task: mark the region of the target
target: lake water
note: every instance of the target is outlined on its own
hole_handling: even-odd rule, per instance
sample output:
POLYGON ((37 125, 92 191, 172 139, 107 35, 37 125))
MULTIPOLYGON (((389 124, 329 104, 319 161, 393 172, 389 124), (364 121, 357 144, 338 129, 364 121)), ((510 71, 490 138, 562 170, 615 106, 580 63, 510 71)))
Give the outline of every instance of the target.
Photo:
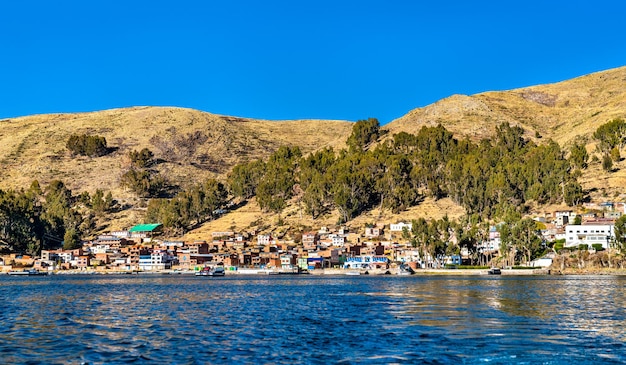
POLYGON ((231 276, 216 278, 172 275, 13 277, 2 275, 0 279, 0 364, 217 364, 226 363, 249 364, 389 364, 394 363, 425 364, 498 364, 517 363, 540 364, 626 363, 626 278, 610 276, 582 277, 461 277, 439 276, 386 277, 348 276, 231 276))

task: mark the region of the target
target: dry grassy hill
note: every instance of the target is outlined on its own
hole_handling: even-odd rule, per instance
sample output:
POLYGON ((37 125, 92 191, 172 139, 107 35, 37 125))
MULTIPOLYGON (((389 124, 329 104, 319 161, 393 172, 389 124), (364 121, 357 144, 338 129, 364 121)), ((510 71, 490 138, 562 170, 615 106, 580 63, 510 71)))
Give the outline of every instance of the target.
MULTIPOLYGON (((88 113, 40 115, 0 120, 0 189, 28 187, 35 178, 44 186, 53 179, 61 179, 76 193, 98 189, 111 190, 115 198, 133 207, 108 218, 104 229, 125 228, 142 220, 141 202, 119 187, 119 178, 128 169, 127 152, 148 147, 162 162, 156 168, 169 180, 183 187, 208 177, 224 178, 233 165, 243 160, 267 156, 282 145, 299 145, 305 153, 327 146, 343 148, 353 124, 343 121, 320 121, 308 120, 275 122, 223 116, 182 108, 150 107, 137 107, 88 113), (107 156, 96 158, 72 157, 64 146, 68 137, 76 132, 102 135, 115 150, 107 156)), ((527 132, 527 136, 540 142, 551 138, 566 147, 577 137, 586 141, 589 153, 596 148, 590 135, 602 124, 616 117, 626 117, 626 66, 553 84, 536 86, 501 92, 487 92, 471 96, 455 95, 409 113, 385 126, 389 136, 402 131, 416 133, 421 127, 442 124, 459 138, 466 136, 474 140, 492 136, 497 125, 506 122, 523 127, 527 132), (537 140, 536 132, 543 138, 537 140)), ((279 217, 261 213, 255 202, 251 203, 190 233, 188 238, 201 238, 212 230, 223 230, 231 227, 242 229, 254 226, 276 226, 279 217)), ((626 162, 619 162, 614 173, 605 173, 597 162, 584 172, 580 183, 596 197, 617 197, 626 185, 626 162)), ((464 210, 445 199, 437 202, 428 200, 400 216, 395 216, 385 212, 372 211, 350 223, 354 226, 380 219, 387 221, 416 218, 420 216, 439 218, 446 214, 453 218, 462 215, 464 210)), ((280 217, 286 224, 281 228, 333 225, 338 217, 332 214, 316 222, 302 216, 294 202, 280 217)))
POLYGON ((139 201, 119 186, 120 177, 128 168, 127 152, 147 147, 155 153, 155 157, 164 161, 155 167, 170 181, 183 187, 209 177, 223 178, 235 164, 243 160, 266 157, 282 145, 299 145, 305 154, 324 146, 342 147, 351 131, 352 124, 344 121, 301 120, 297 121, 268 121, 222 116, 185 108, 147 107, 136 107, 87 113, 39 115, 8 119, 0 121, 0 163, 3 173, 0 177, 0 188, 27 188, 36 178, 44 188, 51 180, 60 179, 75 193, 86 191, 92 193, 97 189, 111 190, 115 198, 135 208, 123 212, 112 218, 108 228, 123 228, 141 221, 142 214, 139 201), (65 146, 70 134, 96 134, 105 137, 114 151, 108 155, 96 158, 72 157, 65 146), (173 147, 174 141, 180 141, 173 147))
POLYGON ((616 117, 626 117, 626 66, 557 83, 498 92, 487 92, 471 96, 455 95, 441 100, 431 105, 413 110, 404 116, 386 125, 391 135, 403 131, 415 134, 422 126, 432 126, 440 123, 457 135, 478 139, 492 136, 496 126, 504 122, 520 126, 529 132, 528 136, 534 138, 536 130, 544 138, 550 138, 565 146, 578 136, 587 138, 602 124, 616 117))
MULTIPOLYGON (((500 92, 486 92, 471 96, 455 95, 423 108, 414 109, 402 117, 385 126, 390 135, 401 132, 416 133, 423 126, 434 126, 440 123, 455 134, 459 138, 466 136, 473 140, 477 140, 493 136, 496 126, 504 122, 520 126, 526 130, 527 137, 541 143, 541 140, 553 139, 567 149, 576 138, 580 139, 586 143, 588 152, 593 155, 596 145, 591 135, 599 126, 615 118, 626 118, 626 67, 621 67, 553 84, 541 85, 500 92), (537 132, 542 137, 539 141, 535 136, 537 132)), ((615 172, 607 173, 602 170, 599 163, 591 163, 590 168, 584 171, 581 180, 584 189, 592 191, 593 198, 612 198, 622 193, 626 182, 626 161, 616 164, 615 172)))

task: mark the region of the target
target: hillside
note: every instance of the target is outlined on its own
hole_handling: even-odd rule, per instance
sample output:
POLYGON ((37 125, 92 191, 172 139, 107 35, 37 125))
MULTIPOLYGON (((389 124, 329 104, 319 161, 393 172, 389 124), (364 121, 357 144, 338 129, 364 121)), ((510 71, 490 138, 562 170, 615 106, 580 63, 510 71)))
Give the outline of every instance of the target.
POLYGON ((423 126, 433 126, 440 123, 456 135, 469 137, 476 140, 491 136, 496 126, 504 122, 521 126, 528 131, 528 137, 534 138, 536 130, 544 139, 550 138, 565 146, 578 136, 588 138, 602 124, 616 117, 624 117, 626 113, 626 66, 557 83, 498 92, 486 92, 470 96, 454 95, 422 108, 415 109, 386 125, 390 135, 401 132, 415 133, 423 126))
MULTIPOLYGON (((592 137, 593 132, 601 125, 615 118, 626 118, 626 66, 595 73, 557 83, 534 86, 507 91, 482 93, 470 96, 462 95, 454 95, 422 108, 415 109, 385 126, 390 135, 401 132, 415 133, 423 126, 433 126, 440 123, 455 134, 458 138, 468 137, 473 140, 492 137, 496 126, 504 122, 520 126, 527 131, 526 137, 541 143, 541 140, 553 139, 567 149, 575 139, 580 139, 586 143, 588 152, 592 155, 596 147, 592 137), (536 138, 536 132, 540 135, 541 139, 536 138)), ((580 181, 585 189, 592 192, 594 198, 613 197, 623 193, 622 189, 626 184, 626 162, 618 163, 614 172, 609 174, 602 170, 599 163, 590 163, 590 168, 584 171, 580 181)))
POLYGON ((92 193, 97 189, 110 190, 120 203, 133 207, 111 217, 108 228, 119 229, 134 224, 142 219, 141 202, 130 193, 120 188, 120 177, 128 168, 127 153, 134 149, 149 148, 161 162, 155 168, 174 184, 184 187, 209 177, 224 178, 233 166, 242 160, 266 157, 282 145, 299 145, 305 154, 324 146, 341 147, 350 133, 352 124, 344 121, 299 120, 278 122, 221 116, 190 109, 158 107, 136 107, 87 113, 39 115, 8 119, 0 121, 0 163, 3 173, 0 177, 0 188, 27 188, 35 178, 44 187, 53 179, 60 179, 76 194, 85 191, 92 193), (105 156, 96 158, 72 157, 65 146, 70 135, 83 133, 104 136, 113 152, 105 156), (162 141, 178 140, 182 141, 174 154, 170 152, 162 141))
MULTIPOLYGON (((174 185, 185 187, 209 177, 223 179, 234 165, 244 160, 267 157, 282 145, 297 145, 306 153, 325 147, 343 148, 352 128, 352 123, 341 121, 302 120, 294 121, 266 121, 217 115, 190 109, 162 107, 136 107, 87 113, 39 115, 0 120, 0 188, 27 188, 35 178, 45 187, 51 180, 60 179, 76 194, 85 191, 92 193, 97 189, 109 190, 125 209, 106 217, 100 224, 101 230, 122 229, 142 221, 146 203, 120 187, 120 176, 129 168, 128 151, 146 148, 152 150, 159 161, 155 168, 174 185), (95 158, 71 156, 65 145, 70 134, 97 134, 105 137, 112 152, 106 156, 95 158)), ((383 127, 388 138, 400 132, 416 133, 421 127, 441 124, 458 138, 468 137, 474 141, 492 136, 496 126, 504 122, 520 126, 526 130, 526 136, 540 143, 551 138, 567 148, 575 138, 580 138, 587 143, 587 149, 592 155, 596 147, 590 135, 602 124, 616 117, 626 117, 626 66, 553 84, 535 86, 507 91, 482 93, 470 96, 454 95, 426 107, 413 110, 383 127)), ((243 229, 250 227, 276 227, 279 217, 261 212, 254 199, 241 208, 189 233, 187 238, 200 238, 212 230, 243 229)), ((597 162, 592 162, 579 180, 584 188, 595 198, 613 198, 620 195, 626 183, 626 161, 617 163, 614 173, 605 173, 597 162)), ((421 217, 440 218, 446 215, 454 219, 465 211, 448 199, 437 201, 426 199, 423 203, 399 215, 373 210, 350 222, 354 226, 381 220, 389 221, 421 217)), ((315 221, 301 217, 295 199, 279 218, 285 224, 278 229, 332 225, 338 221, 338 215, 334 212, 315 221)))

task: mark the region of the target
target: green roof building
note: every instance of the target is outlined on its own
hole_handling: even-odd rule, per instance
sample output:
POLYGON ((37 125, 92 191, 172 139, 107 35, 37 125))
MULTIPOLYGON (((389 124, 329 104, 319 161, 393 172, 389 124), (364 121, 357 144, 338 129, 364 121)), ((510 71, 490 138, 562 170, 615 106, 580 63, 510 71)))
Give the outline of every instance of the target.
POLYGON ((160 223, 152 223, 150 224, 140 224, 132 227, 129 231, 131 233, 144 233, 148 234, 148 233, 152 234, 158 232, 162 229, 162 224, 160 223))

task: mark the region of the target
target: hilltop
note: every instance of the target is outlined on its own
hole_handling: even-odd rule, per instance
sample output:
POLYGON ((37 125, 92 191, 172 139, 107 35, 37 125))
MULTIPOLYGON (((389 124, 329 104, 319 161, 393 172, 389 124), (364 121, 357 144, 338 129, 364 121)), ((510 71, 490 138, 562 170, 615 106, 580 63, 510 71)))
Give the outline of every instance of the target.
MULTIPOLYGON (((86 113, 37 115, 0 120, 0 165, 4 173, 0 177, 0 188, 26 189, 35 178, 45 187, 52 180, 61 179, 76 195, 83 191, 92 193, 97 189, 109 190, 124 209, 108 216, 102 229, 121 229, 142 221, 146 202, 120 187, 120 177, 129 168, 128 151, 150 148, 159 162, 154 168, 170 181, 182 188, 211 177, 223 180, 234 165, 243 161, 267 157, 282 145, 299 146, 304 154, 326 147, 343 148, 354 124, 345 121, 302 120, 286 121, 269 121, 218 115, 191 109, 164 107, 135 107, 86 113), (105 137, 111 150, 106 156, 94 158, 72 156, 64 146, 71 134, 95 134, 105 137)), ((504 122, 524 128, 526 137, 540 144, 552 139, 566 149, 576 140, 583 141, 592 155, 596 145, 591 136, 599 126, 614 118, 626 117, 626 66, 553 84, 535 86, 506 91, 486 92, 470 96, 454 95, 422 108, 414 110, 382 127, 388 138, 399 132, 417 133, 422 127, 441 124, 459 139, 468 138, 474 141, 492 137, 497 126, 504 122)), ((192 232, 187 236, 198 238, 210 231, 229 228, 244 229, 250 226, 275 227, 277 220, 285 221, 285 228, 335 224, 338 215, 334 212, 315 221, 300 214, 300 208, 292 203, 281 216, 262 213, 253 198, 248 204, 192 232)), ((425 218, 458 217, 464 213, 464 209, 447 199, 435 201, 427 198, 423 203, 399 215, 373 210, 350 223, 356 225, 381 220, 425 218)), ((603 172, 599 163, 591 163, 579 180, 585 189, 596 196, 614 197, 626 183, 626 171, 623 160, 612 173, 603 172)))
POLYGON ((385 126, 391 134, 402 132, 415 133, 423 126, 433 126, 440 123, 457 136, 465 136, 477 140, 492 136, 496 126, 504 122, 523 127, 528 133, 528 137, 535 139, 535 131, 544 139, 553 139, 562 146, 566 146, 576 138, 588 139, 599 126, 614 118, 623 117, 626 113, 626 66, 606 71, 591 74, 558 83, 521 88, 508 91, 486 92, 470 96, 462 95, 454 95, 422 108, 415 109, 385 126))

